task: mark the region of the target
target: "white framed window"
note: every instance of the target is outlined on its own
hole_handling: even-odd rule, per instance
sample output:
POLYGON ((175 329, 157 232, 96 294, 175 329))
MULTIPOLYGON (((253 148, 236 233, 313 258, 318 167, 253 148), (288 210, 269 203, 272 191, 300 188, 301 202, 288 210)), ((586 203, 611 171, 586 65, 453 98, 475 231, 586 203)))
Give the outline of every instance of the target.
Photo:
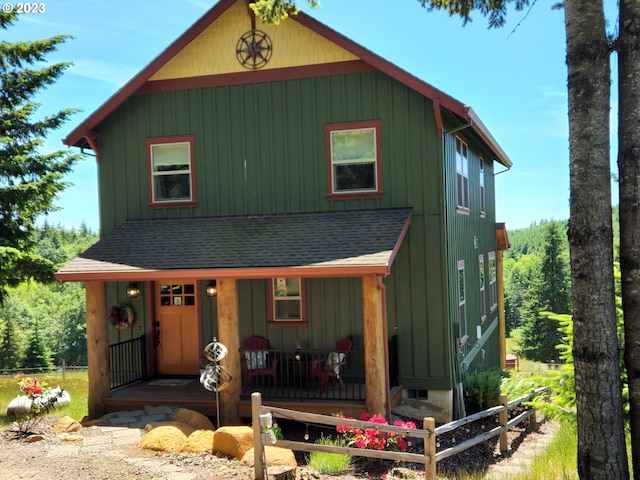
POLYGON ((354 197, 368 198, 381 196, 381 158, 380 139, 381 121, 377 120, 325 125, 325 130, 327 146, 327 168, 328 194, 329 198, 354 197))
POLYGON ((457 261, 457 273, 458 295, 458 319, 460 326, 460 337, 463 338, 466 334, 466 301, 465 278, 465 265, 464 260, 457 261))
POLYGON ((458 209, 467 212, 469 211, 469 176, 468 153, 468 146, 459 137, 455 137, 456 155, 456 200, 458 209))
POLYGON ((484 254, 480 254, 478 258, 479 274, 479 291, 480 313, 480 324, 484 323, 487 317, 486 310, 485 280, 485 267, 484 254))
POLYGON ((489 301, 490 305, 490 311, 493 312, 497 307, 497 268, 495 252, 488 252, 489 268, 489 291, 490 297, 489 301))
POLYGON ((480 156, 479 171, 479 194, 480 214, 483 218, 486 214, 485 185, 485 164, 484 159, 480 156))
POLYGON ((184 136, 153 138, 147 139, 147 149, 149 166, 150 194, 150 204, 157 206, 164 206, 185 203, 191 204, 195 201, 194 162, 194 136, 184 136))
POLYGON ((300 278, 273 278, 271 281, 271 315, 270 324, 281 326, 299 326, 306 323, 305 306, 305 294, 304 281, 300 278))

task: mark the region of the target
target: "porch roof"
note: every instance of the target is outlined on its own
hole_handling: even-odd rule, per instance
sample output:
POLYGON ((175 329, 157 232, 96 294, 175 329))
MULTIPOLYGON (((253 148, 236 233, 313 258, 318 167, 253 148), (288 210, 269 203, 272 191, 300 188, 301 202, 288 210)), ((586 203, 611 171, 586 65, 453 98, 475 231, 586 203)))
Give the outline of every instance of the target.
POLYGON ((134 281, 187 278, 196 280, 232 278, 308 277, 387 275, 408 228, 412 209, 407 208, 354 211, 178 219, 128 220, 62 268, 55 275, 58 280, 75 282, 94 281, 134 281))

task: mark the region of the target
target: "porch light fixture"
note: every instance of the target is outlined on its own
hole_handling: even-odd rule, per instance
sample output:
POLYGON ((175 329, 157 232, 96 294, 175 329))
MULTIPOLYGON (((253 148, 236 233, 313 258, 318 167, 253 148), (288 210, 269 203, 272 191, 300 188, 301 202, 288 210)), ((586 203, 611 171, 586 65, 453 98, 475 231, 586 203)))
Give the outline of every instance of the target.
POLYGON ((130 282, 126 290, 126 293, 129 298, 134 298, 139 296, 140 294, 140 289, 137 282, 130 282))
POLYGON ((213 297, 217 295, 217 290, 216 281, 212 279, 207 285, 205 289, 207 297, 213 297))

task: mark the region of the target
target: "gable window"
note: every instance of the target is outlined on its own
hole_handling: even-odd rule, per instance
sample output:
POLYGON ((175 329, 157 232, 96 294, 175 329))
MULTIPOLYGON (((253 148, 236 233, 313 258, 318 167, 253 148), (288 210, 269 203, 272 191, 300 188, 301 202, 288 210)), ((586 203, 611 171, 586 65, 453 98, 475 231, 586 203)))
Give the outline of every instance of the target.
POLYGON ((299 326, 306 323, 305 311, 304 282, 299 278, 275 278, 271 280, 271 315, 270 324, 281 326, 299 326))
POLYGON ((333 198, 367 198, 378 197, 382 196, 381 177, 381 157, 380 140, 381 120, 365 121, 325 125, 325 129, 327 149, 327 167, 328 197, 333 198))
POLYGON ((480 293, 479 297, 480 303, 480 323, 484 323, 487 317, 486 312, 485 282, 485 275, 484 254, 480 254, 478 259, 479 263, 479 271, 480 293))
POLYGON ((460 337, 463 338, 466 334, 466 304, 465 281, 465 271, 464 260, 462 260, 457 262, 458 296, 458 319, 460 326, 460 337))
POLYGON ((147 139, 147 151, 149 166, 149 178, 150 186, 149 190, 150 204, 154 206, 170 206, 191 205, 195 202, 194 161, 194 135, 156 138, 147 139))
POLYGON ((468 154, 468 149, 467 144, 463 142, 460 138, 456 137, 455 139, 456 149, 456 199, 458 211, 469 212, 469 177, 468 154))
POLYGON ((493 312, 497 307, 497 280, 496 261, 495 252, 489 252, 488 256, 489 262, 489 277, 490 311, 493 312))
POLYGON ((480 214, 483 218, 486 213, 485 198, 485 163, 483 158, 481 156, 480 160, 479 171, 479 180, 480 210, 480 214))

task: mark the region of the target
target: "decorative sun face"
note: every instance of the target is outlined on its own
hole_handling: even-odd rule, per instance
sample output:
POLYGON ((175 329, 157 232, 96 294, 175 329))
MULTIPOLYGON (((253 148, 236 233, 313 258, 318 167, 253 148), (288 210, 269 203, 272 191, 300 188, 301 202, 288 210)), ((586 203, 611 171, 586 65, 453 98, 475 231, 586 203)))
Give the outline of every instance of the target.
POLYGON ((270 39, 265 32, 257 30, 251 30, 242 35, 237 44, 236 49, 236 55, 240 64, 246 68, 253 70, 261 68, 269 61, 272 53, 272 44, 270 39))

